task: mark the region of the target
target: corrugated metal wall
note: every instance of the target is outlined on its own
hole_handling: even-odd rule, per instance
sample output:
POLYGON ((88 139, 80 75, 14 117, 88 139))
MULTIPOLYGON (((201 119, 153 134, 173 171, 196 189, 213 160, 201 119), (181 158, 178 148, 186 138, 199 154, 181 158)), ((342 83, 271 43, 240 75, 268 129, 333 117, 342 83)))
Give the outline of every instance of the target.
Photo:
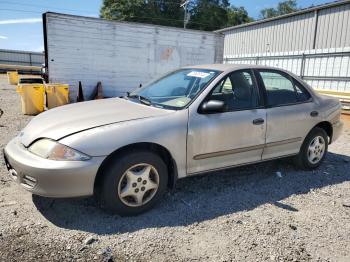
POLYGON ((39 66, 41 67, 44 62, 44 54, 39 52, 15 51, 17 50, 6 50, 0 49, 0 64, 18 65, 33 66, 39 66))
POLYGON ((313 44, 313 27, 315 18, 314 13, 309 13, 301 15, 273 21, 262 24, 258 24, 246 27, 243 27, 225 32, 224 57, 245 54, 250 54, 270 52, 282 52, 299 50, 304 49, 311 49, 313 44))
POLYGON ((350 1, 349 3, 316 11, 312 11, 271 21, 234 28, 223 32, 225 34, 224 57, 234 56, 248 54, 267 53, 286 52, 316 49, 337 48, 346 47, 350 46, 350 1))
POLYGON ((256 64, 274 66, 288 70, 302 77, 314 88, 329 89, 341 91, 350 91, 350 1, 345 1, 341 3, 330 4, 325 8, 320 7, 294 15, 245 26, 244 25, 221 32, 225 34, 224 57, 225 63, 233 63, 256 64))
POLYGON ((343 92, 346 91, 350 91, 350 48, 343 48, 340 50, 335 49, 319 50, 313 50, 298 52, 294 52, 278 53, 278 55, 270 54, 263 54, 260 56, 251 56, 231 58, 226 58, 225 63, 242 64, 251 64, 264 65, 286 69, 295 74, 301 76, 311 87, 318 89, 326 89, 343 92))
POLYGON ((324 9, 319 11, 318 20, 315 49, 319 49, 332 48, 350 47, 350 3, 331 8, 324 9))
POLYGON ((87 95, 96 85, 98 81, 102 81, 103 89, 107 96, 114 96, 123 95, 127 91, 131 91, 141 83, 145 83, 167 72, 186 65, 210 63, 223 63, 223 44, 224 38, 222 34, 151 25, 110 21, 105 20, 52 13, 46 14, 48 69, 49 81, 69 83, 72 87, 72 97, 73 99, 80 80, 87 95))

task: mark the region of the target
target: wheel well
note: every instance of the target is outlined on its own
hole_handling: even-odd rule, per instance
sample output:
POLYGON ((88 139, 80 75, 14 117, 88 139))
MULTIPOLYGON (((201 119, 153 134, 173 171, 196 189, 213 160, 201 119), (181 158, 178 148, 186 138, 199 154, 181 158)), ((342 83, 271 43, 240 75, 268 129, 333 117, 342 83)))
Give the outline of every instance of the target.
POLYGON ((327 134, 330 139, 329 141, 330 141, 329 143, 333 142, 332 141, 333 132, 333 128, 331 124, 329 122, 325 121, 319 123, 314 127, 318 127, 324 129, 327 134))
POLYGON ((98 170, 96 176, 94 186, 94 194, 99 190, 103 180, 104 173, 104 169, 108 164, 109 162, 118 157, 118 155, 125 154, 129 153, 129 152, 142 150, 151 151, 159 155, 165 163, 167 167, 169 176, 168 181, 168 187, 174 189, 177 178, 177 166, 175 161, 172 157, 169 151, 164 147, 158 144, 145 142, 146 143, 138 143, 132 144, 122 147, 118 149, 112 153, 103 161, 98 170))

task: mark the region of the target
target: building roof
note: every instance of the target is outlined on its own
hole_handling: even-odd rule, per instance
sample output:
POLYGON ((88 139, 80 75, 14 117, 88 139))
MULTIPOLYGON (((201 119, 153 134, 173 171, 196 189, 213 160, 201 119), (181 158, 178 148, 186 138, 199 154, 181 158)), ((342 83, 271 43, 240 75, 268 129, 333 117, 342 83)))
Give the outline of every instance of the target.
POLYGON ((341 5, 348 4, 350 3, 350 0, 341 0, 333 2, 324 4, 311 7, 302 9, 298 11, 291 13, 274 17, 260 20, 235 26, 225 28, 214 31, 219 33, 239 28, 246 27, 253 25, 264 23, 289 17, 298 15, 306 13, 318 11, 319 10, 337 6, 341 5))

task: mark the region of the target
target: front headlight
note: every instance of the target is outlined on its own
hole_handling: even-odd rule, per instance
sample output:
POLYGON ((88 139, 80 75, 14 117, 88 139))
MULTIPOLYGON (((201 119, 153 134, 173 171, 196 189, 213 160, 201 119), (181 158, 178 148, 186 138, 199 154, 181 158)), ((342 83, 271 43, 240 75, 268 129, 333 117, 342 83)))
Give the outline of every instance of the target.
POLYGON ((87 155, 80 152, 69 147, 52 140, 48 139, 40 139, 32 144, 28 149, 32 153, 44 158, 52 160, 65 161, 82 161, 89 160, 90 156, 87 155))

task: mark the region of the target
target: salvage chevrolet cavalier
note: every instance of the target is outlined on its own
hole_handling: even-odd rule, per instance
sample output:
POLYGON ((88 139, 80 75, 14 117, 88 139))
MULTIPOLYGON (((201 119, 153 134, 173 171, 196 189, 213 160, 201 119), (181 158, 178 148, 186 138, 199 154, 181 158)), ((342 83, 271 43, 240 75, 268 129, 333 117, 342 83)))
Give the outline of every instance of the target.
POLYGON ((341 133, 342 125, 340 118, 341 106, 338 100, 317 94, 304 82, 296 76, 283 70, 268 67, 239 65, 204 65, 179 69, 121 98, 114 98, 73 104, 50 110, 34 118, 4 149, 5 162, 11 176, 22 186, 34 194, 53 197, 97 196, 103 208, 122 215, 135 215, 147 210, 160 200, 167 187, 173 187, 177 179, 205 172, 284 157, 294 157, 296 165, 304 169, 315 169, 322 163, 327 151, 328 144, 336 140, 341 133))

